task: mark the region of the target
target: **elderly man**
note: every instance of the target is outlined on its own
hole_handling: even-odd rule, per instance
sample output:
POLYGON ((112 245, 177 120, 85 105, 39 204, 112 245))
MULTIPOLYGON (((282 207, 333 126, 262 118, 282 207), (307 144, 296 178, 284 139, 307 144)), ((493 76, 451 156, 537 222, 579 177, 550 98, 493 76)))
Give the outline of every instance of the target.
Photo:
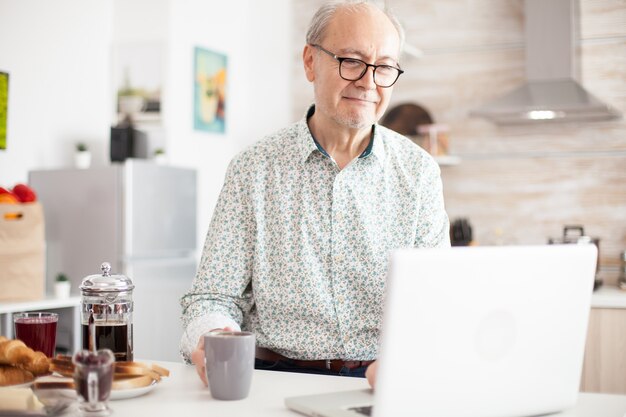
POLYGON ((364 376, 365 369, 377 356, 388 255, 393 248, 449 246, 449 222, 444 208, 439 168, 432 158, 407 138, 376 124, 388 106, 393 86, 402 72, 398 63, 403 35, 400 25, 391 15, 364 1, 326 4, 315 14, 309 28, 302 58, 307 79, 314 84, 315 101, 303 120, 268 137, 236 156, 229 166, 223 188, 212 219, 198 271, 191 290, 181 299, 185 332, 180 346, 183 356, 195 364, 204 383, 202 333, 220 328, 253 330, 257 337, 256 368, 355 376, 364 376))

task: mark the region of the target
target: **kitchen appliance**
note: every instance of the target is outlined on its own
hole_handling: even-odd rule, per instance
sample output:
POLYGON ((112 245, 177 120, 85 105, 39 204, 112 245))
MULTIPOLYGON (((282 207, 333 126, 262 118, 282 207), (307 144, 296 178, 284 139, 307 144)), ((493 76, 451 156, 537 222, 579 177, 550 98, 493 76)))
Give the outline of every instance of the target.
POLYGON ((133 157, 134 141, 134 128, 129 124, 127 125, 113 126, 110 130, 110 158, 111 162, 122 162, 129 158, 133 157))
POLYGON ((584 89, 576 80, 579 75, 579 61, 576 57, 578 44, 578 33, 579 21, 577 0, 524 0, 525 28, 526 81, 516 89, 470 113, 473 116, 484 117, 498 124, 515 124, 564 121, 595 121, 615 119, 621 117, 621 113, 614 108, 602 102, 584 89))
POLYGON ((600 240, 599 238, 595 238, 585 235, 583 225, 565 225, 563 231, 563 236, 560 238, 548 238, 548 244, 593 244, 596 246, 597 250, 596 275, 594 283, 594 291, 602 285, 602 281, 599 277, 600 261, 600 251, 599 244, 600 240))
POLYGON ((110 156, 111 162, 123 162, 127 159, 131 158, 144 159, 149 159, 153 157, 157 149, 163 149, 165 146, 165 136, 162 128, 146 126, 139 128, 135 127, 128 119, 118 125, 111 127, 110 132, 111 139, 110 144, 110 156))
POLYGON ((133 361, 133 306, 132 293, 135 286, 130 278, 123 275, 111 275, 111 266, 107 261, 101 264, 102 274, 90 275, 84 278, 80 287, 81 293, 81 314, 82 348, 94 352, 101 349, 111 349, 116 361, 133 361))
POLYGON ((180 359, 178 346, 182 333, 179 318, 181 313, 179 299, 189 289, 196 270, 196 170, 157 164, 148 160, 127 159, 125 162, 82 170, 68 169, 30 171, 29 183, 37 192, 45 211, 47 255, 46 280, 48 292, 52 292, 55 276, 62 272, 70 278, 73 293, 77 294, 83 278, 94 273, 94 265, 100 265, 104 259, 111 263, 111 271, 131 277, 135 286, 133 293, 133 317, 134 356, 144 359, 176 361, 180 359))
POLYGON ((450 227, 451 246, 469 246, 472 241, 472 228, 467 218, 460 218, 453 221, 450 227))

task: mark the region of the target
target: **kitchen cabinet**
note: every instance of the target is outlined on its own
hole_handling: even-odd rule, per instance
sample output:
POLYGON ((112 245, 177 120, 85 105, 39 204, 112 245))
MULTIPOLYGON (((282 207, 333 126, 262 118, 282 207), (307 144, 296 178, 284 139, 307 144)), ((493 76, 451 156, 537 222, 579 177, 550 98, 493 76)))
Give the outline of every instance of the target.
POLYGON ((587 340, 581 385, 581 391, 599 393, 614 393, 626 394, 626 292, 613 288, 601 288, 590 314, 587 340))

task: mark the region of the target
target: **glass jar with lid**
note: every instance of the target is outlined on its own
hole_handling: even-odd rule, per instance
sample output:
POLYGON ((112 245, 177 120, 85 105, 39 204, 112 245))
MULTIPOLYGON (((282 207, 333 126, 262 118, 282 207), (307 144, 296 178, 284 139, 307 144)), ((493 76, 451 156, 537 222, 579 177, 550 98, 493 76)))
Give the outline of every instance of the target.
POLYGON ((80 287, 81 291, 81 313, 82 345, 83 349, 93 351, 107 348, 113 351, 116 361, 133 361, 133 306, 132 293, 134 286, 132 279, 123 275, 112 275, 110 263, 104 262, 101 266, 102 274, 90 275, 84 278, 80 287))

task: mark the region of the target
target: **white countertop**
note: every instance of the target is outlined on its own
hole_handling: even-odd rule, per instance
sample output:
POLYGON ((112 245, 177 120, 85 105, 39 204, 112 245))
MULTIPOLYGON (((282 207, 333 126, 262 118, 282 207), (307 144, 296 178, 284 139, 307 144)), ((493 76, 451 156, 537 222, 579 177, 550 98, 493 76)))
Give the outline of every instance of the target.
MULTIPOLYGON (((290 411, 284 405, 284 397, 347 390, 365 389, 369 386, 364 378, 337 377, 320 375, 255 370, 249 395, 246 399, 238 401, 222 401, 213 399, 208 388, 204 387, 197 375, 194 367, 180 363, 168 362, 156 362, 171 371, 170 377, 164 379, 149 393, 140 397, 122 400, 110 401, 109 405, 113 412, 112 416, 135 416, 164 417, 179 416, 234 417, 253 416, 257 417, 272 416, 298 416, 301 415, 290 411)), ((626 412, 626 395, 624 409, 626 412)))
MULTIPOLYGON (((131 399, 112 401, 109 404, 113 411, 112 416, 209 416, 230 417, 253 416, 257 417, 272 416, 297 416, 300 415, 287 409, 284 404, 284 398, 290 396, 304 395, 346 390, 364 389, 368 387, 366 379, 270 371, 255 371, 249 397, 240 401, 219 401, 212 398, 208 389, 204 387, 197 376, 194 368, 180 363, 158 362, 171 371, 171 376, 162 380, 152 391, 143 396, 131 399)), ((551 416, 556 417, 626 417, 626 395, 591 394, 581 393, 577 407, 551 416)))
POLYGON ((592 308, 622 308, 626 309, 626 291, 622 290, 615 286, 602 285, 598 290, 593 293, 591 304, 592 308))

